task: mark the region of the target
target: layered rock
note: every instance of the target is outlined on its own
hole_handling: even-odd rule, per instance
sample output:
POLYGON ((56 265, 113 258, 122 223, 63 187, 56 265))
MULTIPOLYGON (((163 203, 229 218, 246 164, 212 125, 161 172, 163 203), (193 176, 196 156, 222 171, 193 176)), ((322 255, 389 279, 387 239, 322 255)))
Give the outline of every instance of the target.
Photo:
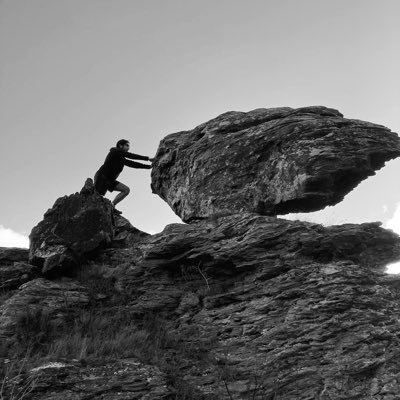
POLYGON ((40 315, 45 315, 49 323, 56 325, 62 323, 64 316, 73 311, 75 307, 88 305, 89 300, 89 296, 85 287, 72 280, 58 281, 52 281, 42 278, 37 278, 20 286, 19 290, 0 307, 0 337, 10 337, 16 333, 16 327, 22 318, 35 319, 40 315))
MULTIPOLYGON (((385 275, 386 265, 400 260, 400 236, 380 227, 380 223, 348 224, 329 227, 263 215, 316 209, 337 202, 357 184, 400 153, 399 138, 385 127, 343 117, 338 111, 321 107, 310 107, 295 110, 287 108, 254 110, 248 113, 226 113, 190 131, 170 135, 161 142, 152 176, 152 187, 188 224, 169 224, 162 233, 151 236, 134 228, 125 218, 112 215, 109 201, 94 192, 92 182, 88 181, 81 193, 59 199, 31 235, 30 260, 41 267, 41 274, 52 277, 65 272, 72 266, 79 272, 76 277, 52 280, 37 278, 20 286, 0 307, 0 335, 10 343, 19 335, 21 317, 44 313, 47 324, 55 329, 49 336, 58 345, 69 343, 67 359, 29 369, 26 380, 37 383, 30 393, 32 399, 74 398, 232 400, 262 399, 311 400, 353 399, 396 400, 399 392, 400 278, 385 275), (99 348, 94 365, 87 365, 83 349, 90 337, 99 348), (121 359, 97 358, 104 355, 119 354, 121 359), (115 349, 116 342, 128 348, 115 349)), ((30 266, 10 252, 2 267, 14 267, 16 275, 7 280, 15 288, 22 279, 17 268, 30 266)), ((3 378, 5 391, 13 389, 13 383, 3 378)))
POLYGON ((230 399, 277 398, 288 400, 356 398, 361 399, 395 399, 400 390, 400 383, 397 379, 398 371, 400 324, 397 317, 400 307, 397 278, 388 279, 383 272, 387 263, 400 259, 400 238, 392 232, 380 228, 378 223, 356 225, 348 224, 326 228, 320 225, 243 213, 189 225, 171 224, 161 233, 150 237, 131 249, 110 249, 98 259, 99 266, 116 280, 116 288, 129 295, 131 312, 137 315, 152 313, 160 315, 167 321, 170 335, 180 340, 179 348, 165 349, 166 357, 184 349, 180 365, 186 381, 201 391, 206 398, 230 399))
POLYGON ((28 249, 12 247, 9 248, 5 247, 0 247, 0 266, 4 266, 11 265, 15 262, 28 262, 29 256, 29 251, 28 249))
POLYGON ((113 237, 113 216, 111 203, 96 192, 92 180, 88 179, 80 193, 62 197, 57 200, 51 209, 46 212, 42 221, 34 227, 30 235, 30 262, 40 267, 43 274, 47 276, 52 276, 71 271, 78 266, 82 258, 87 257, 110 244, 113 237))
POLYGON ((297 109, 286 108, 258 109, 248 112, 227 112, 189 131, 178 132, 167 136, 161 141, 152 170, 152 190, 168 203, 173 210, 185 222, 214 215, 221 215, 247 211, 270 215, 320 210, 326 206, 336 204, 358 184, 383 166, 385 162, 400 155, 400 141, 397 135, 383 126, 357 120, 343 118, 342 114, 336 110, 324 107, 306 107, 297 109))
POLYGON ((155 367, 146 365, 134 359, 129 359, 105 363, 99 366, 84 366, 76 362, 62 363, 56 362, 44 364, 31 370, 29 376, 32 383, 31 399, 35 400, 95 399, 128 400, 126 399, 159 400, 172 398, 173 392, 167 388, 165 376, 155 367))
POLYGON ((19 248, 6 248, 2 247, 0 250, 0 291, 6 291, 18 288, 21 285, 32 279, 38 275, 38 268, 28 263, 29 253, 29 249, 19 248))
POLYGON ((0 266, 0 290, 8 291, 9 290, 16 289, 23 284, 31 280, 39 275, 39 271, 38 267, 32 265, 27 263, 21 262, 16 262, 12 265, 4 266, 0 266))

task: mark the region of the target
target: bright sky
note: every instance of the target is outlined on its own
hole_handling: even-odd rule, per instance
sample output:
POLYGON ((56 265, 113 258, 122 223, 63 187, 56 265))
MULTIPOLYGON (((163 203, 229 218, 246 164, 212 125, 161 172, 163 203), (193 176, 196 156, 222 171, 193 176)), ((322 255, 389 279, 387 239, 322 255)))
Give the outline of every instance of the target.
MULTIPOLYGON (((200 0, 0 0, 0 167, 2 192, 0 198, 0 246, 21 245, 21 235, 27 246, 26 236, 57 198, 80 190, 86 178, 95 174, 109 150, 119 138, 130 139, 132 152, 153 157, 161 139, 169 133, 190 129, 224 112, 232 110, 245 111, 265 107, 322 105, 339 109, 345 117, 365 120, 384 125, 396 132, 400 132, 400 2, 396 0, 200 0)), ((349 222, 383 221, 385 225, 400 232, 400 187, 398 173, 400 160, 395 160, 359 186, 338 206, 305 216, 307 220, 330 224, 349 222)), ((150 191, 150 171, 125 168, 119 180, 131 187, 131 194, 118 206, 134 226, 151 233, 161 231, 166 224, 179 221, 168 205, 150 191)))

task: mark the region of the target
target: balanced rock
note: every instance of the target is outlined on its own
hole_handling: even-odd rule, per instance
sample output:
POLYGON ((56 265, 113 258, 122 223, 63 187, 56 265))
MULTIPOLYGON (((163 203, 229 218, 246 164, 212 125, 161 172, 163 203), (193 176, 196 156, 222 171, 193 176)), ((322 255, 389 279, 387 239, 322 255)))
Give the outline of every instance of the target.
POLYGON ((388 161, 400 155, 400 138, 384 126, 352 119, 345 119, 339 111, 321 106, 294 109, 288 108, 258 109, 248 112, 227 112, 189 131, 183 131, 168 135, 160 142, 152 172, 152 190, 168 203, 175 213, 186 222, 215 215, 223 215, 246 211, 269 215, 314 211, 337 203, 365 178, 372 175, 388 161))
POLYGON ((30 235, 30 263, 41 267, 43 275, 52 276, 71 270, 80 263, 81 259, 92 254, 111 243, 113 236, 113 215, 110 202, 95 191, 92 179, 88 179, 80 193, 62 197, 57 200, 51 209, 46 212, 43 219, 32 231, 30 235))

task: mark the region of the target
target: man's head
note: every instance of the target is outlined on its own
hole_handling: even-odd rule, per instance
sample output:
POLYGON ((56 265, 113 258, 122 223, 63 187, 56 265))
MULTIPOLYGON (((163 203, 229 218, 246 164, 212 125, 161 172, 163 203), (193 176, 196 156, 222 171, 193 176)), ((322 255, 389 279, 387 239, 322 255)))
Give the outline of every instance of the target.
POLYGON ((116 147, 122 150, 127 151, 129 150, 130 146, 129 141, 124 139, 120 139, 116 144, 116 147))

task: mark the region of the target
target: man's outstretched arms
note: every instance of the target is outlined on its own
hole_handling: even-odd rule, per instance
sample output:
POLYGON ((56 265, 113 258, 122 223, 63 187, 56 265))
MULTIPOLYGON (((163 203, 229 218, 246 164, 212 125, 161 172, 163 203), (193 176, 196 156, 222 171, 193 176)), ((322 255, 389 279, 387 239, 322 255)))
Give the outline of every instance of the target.
POLYGON ((147 161, 151 161, 154 159, 147 157, 149 156, 144 156, 122 150, 118 148, 112 148, 111 151, 115 151, 118 152, 123 155, 123 157, 131 159, 134 159, 147 161))
MULTIPOLYGON (((151 169, 152 167, 152 165, 148 165, 133 161, 125 159, 124 161, 124 165, 134 168, 151 169)), ((148 158, 149 161, 153 159, 148 158)))

